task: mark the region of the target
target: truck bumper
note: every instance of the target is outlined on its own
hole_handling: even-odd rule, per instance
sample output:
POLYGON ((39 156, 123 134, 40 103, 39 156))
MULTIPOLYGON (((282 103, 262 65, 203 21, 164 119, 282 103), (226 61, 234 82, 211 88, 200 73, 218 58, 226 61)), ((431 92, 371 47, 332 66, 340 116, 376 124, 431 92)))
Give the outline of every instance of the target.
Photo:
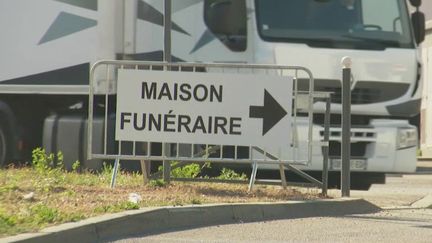
MULTIPOLYGON (((401 138, 401 131, 409 130, 413 133, 417 133, 416 126, 409 125, 408 121, 400 120, 388 120, 381 119, 377 120, 372 120, 368 126, 356 127, 351 127, 351 171, 360 172, 408 173, 416 172, 416 160, 417 138, 411 138, 412 142, 403 144, 400 140, 405 138, 401 138)), ((341 128, 330 127, 329 160, 329 171, 339 171, 341 166, 341 128)), ((307 171, 319 171, 323 169, 323 150, 318 146, 314 146, 312 150, 312 160, 309 164, 296 166, 297 168, 307 171)), ((307 125, 302 124, 297 127, 298 141, 299 147, 297 155, 297 159, 307 159, 306 149, 307 129, 307 125)), ((324 130, 323 126, 317 125, 313 125, 313 140, 316 144, 323 139, 324 130)), ((259 169, 277 169, 277 167, 272 165, 261 165, 259 169)))

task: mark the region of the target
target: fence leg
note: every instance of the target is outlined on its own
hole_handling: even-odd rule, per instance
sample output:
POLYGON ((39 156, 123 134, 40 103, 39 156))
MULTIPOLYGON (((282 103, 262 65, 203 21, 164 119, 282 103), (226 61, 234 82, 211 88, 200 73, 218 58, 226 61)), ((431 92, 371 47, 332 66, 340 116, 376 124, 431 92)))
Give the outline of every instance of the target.
POLYGON ((163 178, 164 182, 169 183, 170 183, 170 177, 171 165, 169 161, 164 160, 163 163, 163 178))
POLYGON ((113 166, 111 181, 111 188, 113 189, 115 186, 116 181, 116 177, 118 172, 120 159, 116 158, 118 159, 115 159, 114 168, 113 166))
POLYGON ((253 162, 253 166, 250 180, 249 185, 248 191, 251 192, 253 188, 254 182, 255 184, 256 177, 258 166, 257 162, 255 162, 257 161, 253 162))
POLYGON ((281 180, 282 185, 283 189, 286 189, 287 187, 287 183, 285 173, 285 167, 281 164, 279 164, 279 165, 281 180))
POLYGON ((143 183, 144 185, 148 183, 149 182, 150 174, 150 161, 146 160, 142 160, 140 161, 141 167, 141 169, 143 177, 143 183))

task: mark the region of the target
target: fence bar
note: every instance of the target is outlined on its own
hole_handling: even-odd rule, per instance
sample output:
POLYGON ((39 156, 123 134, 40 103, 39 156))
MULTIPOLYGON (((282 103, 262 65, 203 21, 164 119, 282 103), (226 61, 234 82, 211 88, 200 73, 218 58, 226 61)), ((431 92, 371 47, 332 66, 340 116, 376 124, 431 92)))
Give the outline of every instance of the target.
POLYGON ((342 130, 341 153, 341 159, 342 163, 341 172, 341 191, 342 197, 350 197, 350 150, 351 122, 350 118, 351 112, 351 83, 350 85, 351 77, 351 59, 348 57, 344 57, 342 60, 343 69, 342 70, 342 130))
POLYGON ((176 157, 179 157, 181 155, 179 153, 180 149, 180 145, 178 142, 176 145, 176 157))
MULTIPOLYGON (((122 155, 121 155, 122 160, 167 160, 174 161, 197 162, 203 162, 226 163, 235 162, 242 163, 246 163, 251 164, 251 159, 244 159, 222 158, 223 159, 215 158, 197 158, 196 156, 192 158, 182 157, 178 158, 178 157, 151 156, 150 157, 146 156, 122 155)), ((275 164, 277 165, 281 163, 285 164, 298 165, 306 165, 308 161, 306 160, 274 160, 269 156, 271 158, 266 160, 262 159, 253 159, 262 164, 275 164)), ((119 155, 92 154, 92 159, 116 159, 119 155)))
POLYGON ((284 166, 288 169, 295 173, 296 174, 309 181, 314 184, 318 187, 322 187, 322 182, 319 181, 313 177, 300 170, 293 166, 289 164, 285 164, 284 166))
MULTIPOLYGON (((294 103, 293 112, 294 116, 293 118, 294 128, 296 128, 297 122, 297 118, 298 100, 298 72, 296 69, 295 73, 294 84, 294 103)), ((293 129, 292 138, 293 146, 296 148, 298 147, 298 142, 297 129, 293 129)), ((293 159, 296 160, 297 158, 297 150, 298 149, 294 149, 293 154, 293 159)))
MULTIPOLYGON (((218 183, 249 184, 249 180, 229 180, 225 179, 205 178, 172 178, 172 181, 189 182, 193 182, 218 183)), ((257 185, 261 184, 266 185, 271 185, 280 186, 281 183, 280 180, 270 180, 256 179, 254 184, 257 185)), ((315 187, 315 185, 310 183, 292 182, 287 182, 287 186, 304 187, 315 187)))
MULTIPOLYGON (((313 183, 319 187, 322 187, 322 183, 311 176, 300 170, 296 168, 290 164, 286 163, 282 163, 280 160, 278 164, 284 164, 285 167, 303 178, 313 183)), ((278 158, 271 154, 266 152, 260 148, 258 147, 253 147, 256 151, 264 155, 272 160, 277 160, 278 158)), ((263 161, 266 162, 268 161, 263 161)))
MULTIPOLYGON (((87 139, 87 159, 89 159, 92 157, 93 145, 92 147, 93 141, 93 130, 94 102, 94 89, 93 84, 94 83, 90 82, 89 89, 89 99, 88 110, 87 139)), ((92 79, 95 75, 95 70, 93 67, 90 71, 90 79, 92 79)), ((106 146, 105 144, 102 146, 106 146)))
POLYGON ((138 142, 134 141, 133 142, 133 143, 132 147, 133 145, 132 149, 132 153, 135 154, 136 154, 136 143, 138 142))
POLYGON ((109 65, 106 65, 106 78, 107 80, 105 98, 105 113, 104 126, 104 146, 103 153, 106 154, 107 154, 107 142, 108 120, 108 112, 109 102, 108 91, 109 73, 109 65))

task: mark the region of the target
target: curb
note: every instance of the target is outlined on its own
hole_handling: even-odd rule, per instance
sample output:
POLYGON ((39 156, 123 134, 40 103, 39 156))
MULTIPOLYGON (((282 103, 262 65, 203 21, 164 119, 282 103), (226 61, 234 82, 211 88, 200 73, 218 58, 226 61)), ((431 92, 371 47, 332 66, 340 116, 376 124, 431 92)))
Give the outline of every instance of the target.
POLYGON ((411 207, 418 208, 428 208, 432 206, 432 194, 429 194, 411 204, 411 207))
POLYGON ((332 199, 330 200, 302 201, 294 201, 279 203, 222 204, 173 207, 167 207, 129 211, 96 217, 80 221, 47 228, 38 233, 29 233, 1 239, 0 242, 29 242, 33 243, 60 242, 64 243, 73 242, 103 242, 133 235, 141 235, 179 230, 186 227, 190 228, 242 222, 251 222, 282 219, 288 219, 312 217, 326 217, 379 212, 380 208, 362 199, 332 199))

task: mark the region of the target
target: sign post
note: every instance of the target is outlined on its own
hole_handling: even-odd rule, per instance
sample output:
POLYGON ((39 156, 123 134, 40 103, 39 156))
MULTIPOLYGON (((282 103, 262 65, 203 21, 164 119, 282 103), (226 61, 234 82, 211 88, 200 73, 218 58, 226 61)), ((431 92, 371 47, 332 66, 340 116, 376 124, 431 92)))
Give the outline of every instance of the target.
POLYGON ((172 25, 171 16, 172 4, 171 0, 164 0, 164 61, 169 63, 172 61, 171 58, 171 29, 172 25))

